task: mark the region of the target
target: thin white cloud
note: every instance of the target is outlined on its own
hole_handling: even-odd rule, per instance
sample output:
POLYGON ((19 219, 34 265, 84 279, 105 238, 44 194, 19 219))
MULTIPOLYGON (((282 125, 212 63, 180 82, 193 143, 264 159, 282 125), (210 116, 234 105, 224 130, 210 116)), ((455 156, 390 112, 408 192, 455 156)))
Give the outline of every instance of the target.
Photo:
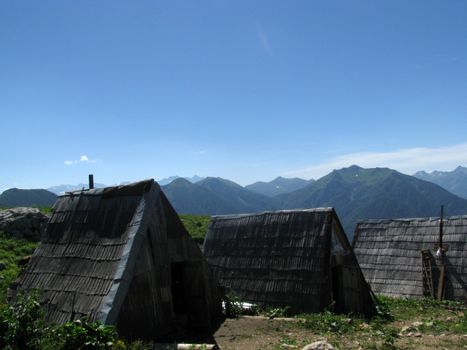
POLYGON ((416 148, 404 149, 388 152, 369 152, 353 153, 339 156, 332 158, 328 161, 300 169, 290 171, 285 173, 286 176, 297 176, 305 178, 318 178, 323 176, 335 169, 356 165, 366 168, 379 167, 386 167, 394 169, 407 174, 412 174, 420 170, 430 171, 437 170, 451 170, 458 166, 467 164, 467 143, 462 144, 432 148, 422 147, 416 148))
POLYGON ((203 150, 200 150, 196 153, 198 154, 202 155, 200 154, 205 154, 209 151, 205 149, 201 149, 203 150))
POLYGON ((263 28, 260 24, 256 24, 256 30, 259 41, 263 49, 267 54, 271 54, 273 52, 272 51, 269 38, 267 34, 263 28))
POLYGON ((88 158, 86 155, 81 155, 78 160, 65 160, 64 163, 66 165, 72 165, 80 163, 95 163, 99 160, 95 159, 93 160, 88 158))

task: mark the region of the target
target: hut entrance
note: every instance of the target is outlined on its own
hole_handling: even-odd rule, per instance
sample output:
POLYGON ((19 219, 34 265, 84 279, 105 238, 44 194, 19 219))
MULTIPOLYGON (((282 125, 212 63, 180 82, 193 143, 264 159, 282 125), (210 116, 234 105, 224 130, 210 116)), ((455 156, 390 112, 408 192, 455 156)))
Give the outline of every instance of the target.
POLYGON ((332 268, 332 291, 334 307, 334 311, 337 312, 342 312, 342 298, 341 294, 342 288, 342 265, 338 265, 333 267, 332 268))
POLYGON ((209 325, 209 310, 207 302, 204 281, 201 277, 203 273, 203 266, 201 262, 174 262, 171 264, 172 290, 172 299, 174 314, 180 319, 184 319, 190 328, 204 328, 209 325))
POLYGON ((362 298, 362 286, 360 276, 360 271, 357 267, 350 265, 343 264, 341 265, 336 265, 332 267, 332 288, 334 307, 334 311, 338 313, 348 313, 356 310, 356 305, 361 305, 365 302, 362 298))
POLYGON ((171 264, 171 278, 172 284, 171 288, 172 294, 172 300, 174 313, 177 315, 182 315, 187 313, 185 294, 184 277, 184 262, 175 262, 171 264))

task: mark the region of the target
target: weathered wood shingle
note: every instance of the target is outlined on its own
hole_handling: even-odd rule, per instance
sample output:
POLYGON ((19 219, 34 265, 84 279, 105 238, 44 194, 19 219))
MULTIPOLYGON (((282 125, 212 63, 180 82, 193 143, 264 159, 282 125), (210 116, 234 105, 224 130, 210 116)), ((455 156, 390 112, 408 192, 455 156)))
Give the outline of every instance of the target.
MULTIPOLYGON (((438 248, 439 236, 439 218, 414 218, 412 219, 368 220, 359 222, 356 227, 353 244, 355 253, 366 279, 376 293, 392 296, 423 297, 421 250, 430 250, 434 256, 438 248)), ((467 301, 467 216, 457 216, 443 219, 443 244, 447 244, 449 248, 445 255, 447 278, 445 297, 454 300, 467 301)))
MULTIPOLYGON (((309 312, 320 311, 332 304, 332 275, 331 258, 334 254, 333 249, 340 250, 340 254, 348 256, 350 265, 358 267, 348 242, 333 208, 319 208, 315 209, 283 211, 244 215, 213 217, 208 230, 203 249, 207 259, 221 285, 229 289, 246 301, 256 303, 264 307, 290 307, 292 312, 309 312)), ((371 314, 372 302, 365 282, 360 272, 354 283, 362 290, 361 300, 350 301, 342 310, 371 314)))

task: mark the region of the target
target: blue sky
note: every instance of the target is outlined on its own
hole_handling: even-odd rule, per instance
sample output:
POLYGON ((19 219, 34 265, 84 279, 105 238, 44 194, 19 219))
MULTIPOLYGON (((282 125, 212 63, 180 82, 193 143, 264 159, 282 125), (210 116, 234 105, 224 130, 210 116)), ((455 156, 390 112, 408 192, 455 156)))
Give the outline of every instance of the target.
POLYGON ((174 175, 218 176, 231 179, 244 185, 259 180, 270 180, 279 175, 317 178, 334 169, 355 163, 366 167, 388 166, 409 174, 417 170, 450 170, 459 165, 467 165, 467 1, 398 0, 382 1, 325 0, 283 1, 173 1, 35 1, 5 0, 0 3, 0 119, 1 123, 0 190, 12 187, 43 188, 64 183, 85 182, 89 173, 94 173, 97 182, 108 184, 174 175))

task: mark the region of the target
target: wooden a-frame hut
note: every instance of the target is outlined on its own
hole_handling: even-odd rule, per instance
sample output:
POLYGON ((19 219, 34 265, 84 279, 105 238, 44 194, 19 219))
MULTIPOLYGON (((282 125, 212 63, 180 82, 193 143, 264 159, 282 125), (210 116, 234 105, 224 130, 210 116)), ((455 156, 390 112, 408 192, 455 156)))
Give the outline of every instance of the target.
POLYGON ((368 315, 374 314, 375 304, 368 286, 365 281, 339 220, 333 208, 319 208, 315 209, 268 212, 256 214, 224 216, 215 216, 210 223, 203 247, 205 256, 221 286, 239 296, 243 301, 258 304, 263 307, 289 307, 290 313, 309 312, 318 312, 328 308, 338 312, 350 312, 368 315))
POLYGON ((419 298, 425 296, 442 297, 451 300, 467 302, 467 216, 456 216, 443 219, 443 232, 444 262, 437 255, 439 245, 440 221, 439 217, 433 218, 387 219, 375 219, 357 222, 353 242, 354 250, 365 277, 374 292, 390 296, 419 298), (437 288, 440 284, 440 270, 444 268, 444 293, 439 293, 437 288), (422 251, 427 260, 424 267, 422 256, 422 251))
POLYGON ((115 324, 122 336, 154 339, 180 327, 194 328, 210 332, 221 312, 221 302, 217 285, 212 278, 206 262, 199 248, 189 235, 157 183, 150 179, 129 185, 71 192, 59 197, 53 208, 53 213, 43 237, 28 266, 17 282, 16 291, 37 289, 42 291, 42 302, 45 306, 47 322, 62 323, 86 316, 92 321, 98 320, 106 324, 115 324))

